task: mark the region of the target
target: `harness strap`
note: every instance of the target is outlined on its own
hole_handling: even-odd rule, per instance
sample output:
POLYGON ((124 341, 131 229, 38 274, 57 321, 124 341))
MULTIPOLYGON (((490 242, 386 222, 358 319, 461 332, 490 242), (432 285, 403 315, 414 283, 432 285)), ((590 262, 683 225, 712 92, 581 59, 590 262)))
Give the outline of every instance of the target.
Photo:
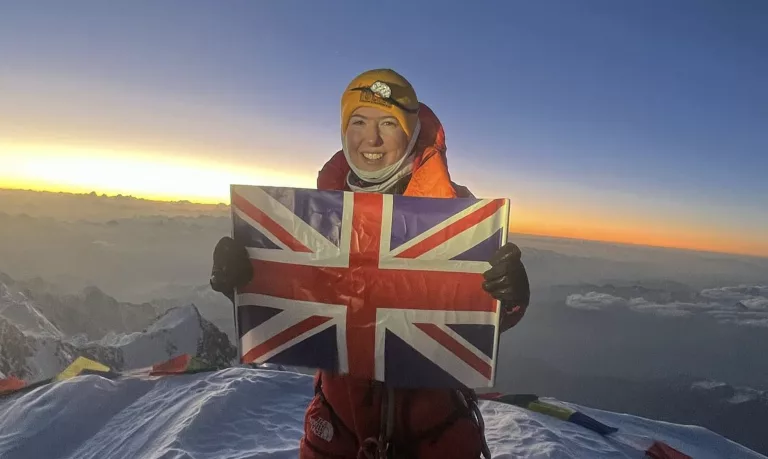
POLYGON ((477 394, 473 391, 468 389, 461 391, 466 401, 474 416, 473 420, 474 420, 480 432, 482 441, 482 454, 485 459, 491 459, 491 454, 485 435, 485 426, 482 414, 479 408, 477 394))
POLYGON ((392 459, 391 441, 394 428, 394 415, 395 411, 394 394, 394 389, 388 386, 387 389, 382 395, 380 417, 379 438, 370 437, 365 440, 361 449, 368 459, 392 459))

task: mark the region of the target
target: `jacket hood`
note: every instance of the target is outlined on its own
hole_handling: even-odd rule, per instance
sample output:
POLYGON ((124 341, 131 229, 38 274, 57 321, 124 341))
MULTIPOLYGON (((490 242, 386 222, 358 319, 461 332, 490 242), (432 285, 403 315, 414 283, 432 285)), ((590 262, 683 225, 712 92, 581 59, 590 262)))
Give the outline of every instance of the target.
MULTIPOLYGON (((456 197, 456 192, 451 182, 450 175, 447 168, 447 150, 444 129, 441 122, 430 108, 425 103, 420 103, 419 119, 421 123, 421 130, 414 149, 415 156, 412 177, 405 191, 404 195, 438 197, 456 197)), ((339 150, 327 161, 318 174, 317 189, 336 190, 348 190, 346 178, 351 169, 342 150, 339 150)))

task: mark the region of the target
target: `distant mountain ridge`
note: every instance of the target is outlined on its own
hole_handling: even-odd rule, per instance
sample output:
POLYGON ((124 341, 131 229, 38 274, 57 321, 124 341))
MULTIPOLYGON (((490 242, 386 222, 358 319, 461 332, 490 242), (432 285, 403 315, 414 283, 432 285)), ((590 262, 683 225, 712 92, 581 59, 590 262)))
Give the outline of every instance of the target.
MULTIPOLYGON (((225 333, 202 317, 195 304, 173 307, 156 316, 146 317, 128 314, 132 306, 119 302, 95 289, 90 289, 81 296, 56 296, 50 293, 36 296, 43 298, 46 303, 37 303, 32 296, 15 288, 17 284, 4 275, 0 284, 0 372, 7 376, 13 376, 32 382, 52 377, 62 370, 78 356, 84 356, 98 361, 118 371, 149 366, 182 354, 195 356, 212 364, 224 366, 231 364, 236 357, 236 350, 225 333), (76 334, 71 335, 62 331, 62 327, 47 318, 42 312, 53 305, 62 308, 68 316, 67 327, 76 334), (118 331, 109 330, 97 339, 92 339, 104 326, 93 326, 93 321, 105 317, 115 325, 118 331), (147 322, 147 326, 137 331, 130 330, 131 325, 147 322)), ((146 304, 139 309, 142 314, 156 309, 146 304)))
POLYGON ((89 339, 98 339, 110 331, 127 332, 143 328, 149 325, 158 313, 158 309, 149 303, 137 304, 118 301, 94 286, 85 287, 79 294, 62 294, 57 292, 56 288, 39 278, 23 281, 16 281, 4 273, 0 273, 0 300, 5 301, 0 306, 0 312, 14 308, 23 309, 29 314, 37 314, 40 320, 47 322, 48 331, 54 336, 68 336, 83 335, 89 339))

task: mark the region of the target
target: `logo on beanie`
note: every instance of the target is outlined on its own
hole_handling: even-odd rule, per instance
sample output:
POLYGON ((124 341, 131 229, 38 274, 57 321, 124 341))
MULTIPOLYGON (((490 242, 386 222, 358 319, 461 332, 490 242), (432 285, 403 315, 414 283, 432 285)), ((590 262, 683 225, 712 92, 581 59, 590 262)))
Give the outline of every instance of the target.
POLYGON ((365 89, 360 91, 360 102, 372 103, 384 106, 388 108, 392 107, 392 102, 388 100, 391 96, 391 88, 385 82, 377 81, 367 88, 359 88, 361 89, 365 89))

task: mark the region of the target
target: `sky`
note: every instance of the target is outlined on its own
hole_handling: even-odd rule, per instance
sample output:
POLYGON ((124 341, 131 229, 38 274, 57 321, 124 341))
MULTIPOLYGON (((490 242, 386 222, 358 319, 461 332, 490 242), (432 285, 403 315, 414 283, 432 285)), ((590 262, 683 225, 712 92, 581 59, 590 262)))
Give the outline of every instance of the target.
POLYGON ((718 2, 699 0, 624 2, 600 1, 482 2, 422 1, 361 2, 142 0, 129 2, 0 0, 0 187, 116 194, 207 202, 228 202, 229 183, 314 187, 318 169, 340 147, 339 100, 344 87, 356 74, 371 68, 392 67, 411 81, 421 101, 433 108, 445 127, 452 178, 482 197, 508 197, 512 203, 511 231, 518 232, 768 256, 768 27, 768 5, 762 1, 718 2))

